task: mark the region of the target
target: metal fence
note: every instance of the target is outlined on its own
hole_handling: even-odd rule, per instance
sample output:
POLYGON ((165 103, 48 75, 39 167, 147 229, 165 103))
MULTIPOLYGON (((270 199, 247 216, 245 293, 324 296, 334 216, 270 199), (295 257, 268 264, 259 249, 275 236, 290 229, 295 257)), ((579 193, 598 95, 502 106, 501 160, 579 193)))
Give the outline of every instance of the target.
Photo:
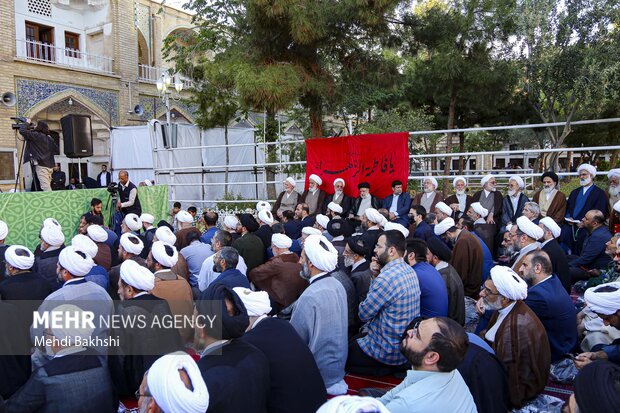
MULTIPOLYGON (((521 169, 498 169, 494 167, 496 158, 516 158, 531 159, 543 154, 559 153, 563 157, 572 152, 573 158, 594 152, 604 153, 608 158, 614 151, 620 151, 620 145, 594 146, 588 147, 505 150, 482 152, 410 154, 410 181, 414 181, 412 190, 420 190, 424 176, 431 175, 439 180, 448 179, 450 183, 456 175, 463 175, 468 181, 468 185, 473 189, 480 187, 480 181, 488 172, 495 175, 499 189, 506 185, 510 176, 517 174, 523 178, 527 188, 531 190, 540 174, 527 166, 521 169), (449 157, 454 160, 462 156, 480 159, 476 169, 467 168, 461 173, 453 169, 446 176, 443 169, 433 170, 423 165, 429 164, 431 159, 444 160, 449 157)), ((178 168, 161 168, 155 171, 159 174, 172 174, 180 172, 204 172, 234 168, 253 168, 255 180, 234 183, 240 185, 260 185, 264 198, 232 200, 212 199, 171 199, 176 201, 197 206, 213 206, 223 202, 230 204, 253 203, 263 200, 274 202, 274 199, 267 199, 267 185, 276 184, 276 193, 282 192, 282 182, 286 175, 282 173, 284 167, 296 165, 305 166, 305 160, 290 161, 283 150, 286 145, 303 145, 305 140, 295 139, 282 139, 275 142, 259 142, 243 144, 192 146, 166 149, 162 148, 154 148, 155 151, 191 151, 218 148, 228 148, 255 147, 266 152, 267 146, 276 146, 277 158, 275 162, 254 163, 227 165, 223 162, 215 165, 202 165, 178 168), (275 180, 266 180, 266 167, 273 167, 278 170, 275 180)), ((501 130, 564 126, 563 122, 548 124, 520 125, 444 130, 418 131, 410 132, 410 139, 422 135, 501 130)), ((582 125, 620 122, 620 118, 613 118, 571 122, 571 125, 582 125)), ((556 172, 560 178, 578 176, 577 172, 564 170, 556 172)), ((195 186, 195 183, 170 183, 170 187, 195 186)), ((198 185, 226 185, 218 182, 210 183, 204 182, 198 185)), ((297 180, 304 180, 305 174, 294 175, 297 180)), ((606 175, 607 171, 599 170, 596 175, 606 175)), ((170 196, 174 198, 174 188, 170 196)))

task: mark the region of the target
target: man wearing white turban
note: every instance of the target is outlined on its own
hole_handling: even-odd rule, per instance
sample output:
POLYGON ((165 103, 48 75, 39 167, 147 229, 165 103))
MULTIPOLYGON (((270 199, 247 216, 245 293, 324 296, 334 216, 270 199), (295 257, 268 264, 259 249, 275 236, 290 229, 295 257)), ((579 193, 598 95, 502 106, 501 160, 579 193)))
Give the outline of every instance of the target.
POLYGON ((483 177, 481 181, 482 189, 474 194, 472 198, 472 202, 479 202, 483 207, 489 211, 488 215, 486 218, 487 223, 492 225, 501 226, 501 221, 503 201, 501 192, 496 190, 496 181, 493 175, 490 174, 483 177))
POLYGON ((521 217, 517 218, 516 225, 517 227, 516 232, 516 236, 513 241, 514 250, 519 252, 519 255, 516 257, 515 262, 511 268, 516 271, 518 271, 522 264, 525 256, 529 252, 540 248, 540 242, 537 241, 544 237, 544 231, 537 225, 522 215, 521 217))
POLYGON ((125 216, 122 222, 121 229, 122 233, 131 232, 137 234, 142 228, 142 222, 140 218, 137 214, 130 213, 125 216))
POLYGON ((352 198, 344 193, 345 183, 344 179, 340 178, 336 178, 333 182, 333 186, 334 190, 333 194, 330 194, 325 197, 324 205, 325 205, 324 209, 329 216, 328 210, 329 204, 333 203, 341 208, 341 211, 337 212, 341 216, 346 218, 351 211, 353 200, 352 198))
POLYGON ((611 169, 608 173, 608 188, 609 202, 608 200, 610 214, 609 219, 609 228, 612 233, 616 233, 615 227, 620 224, 620 220, 617 214, 614 213, 614 207, 616 204, 620 205, 620 167, 615 169, 611 169))
POLYGON ((390 413, 382 403, 373 397, 365 397, 344 395, 335 397, 327 401, 316 413, 351 413, 362 412, 385 413, 390 413))
POLYGON ((292 244, 292 240, 284 234, 278 233, 272 235, 271 244, 272 251, 274 256, 265 263, 254 268, 248 274, 248 279, 259 289, 265 291, 278 307, 274 309, 277 312, 288 307, 296 301, 306 287, 308 283, 298 275, 301 269, 298 256, 290 251, 292 244))
MULTIPOLYGON (((177 264, 179 254, 174 246, 157 240, 153 244, 146 261, 148 268, 154 273, 155 281, 155 286, 150 290, 151 294, 168 302, 172 314, 179 317, 191 317, 193 314, 193 296, 191 287, 185 279, 175 273, 170 269, 177 264)), ((185 343, 191 342, 193 335, 193 330, 189 324, 178 328, 180 336, 185 343)))
POLYGON ((308 188, 302 193, 298 203, 304 203, 308 205, 310 215, 313 215, 324 212, 324 205, 326 194, 320 187, 323 182, 319 176, 315 174, 311 174, 308 180, 308 188))
POLYGON ((452 216, 453 212, 452 208, 450 208, 447 204, 442 201, 443 202, 438 202, 435 208, 434 212, 436 216, 437 222, 441 222, 444 219, 452 216))
POLYGON ((454 217, 458 222, 458 219, 465 215, 470 206, 472 202, 472 196, 466 193, 467 184, 467 180, 462 176, 456 176, 453 181, 453 186, 455 190, 455 193, 447 197, 444 201, 454 212, 454 217))
POLYGON ((344 380, 345 373, 344 369, 347 355, 348 321, 347 294, 342 284, 330 274, 337 268, 338 254, 336 250, 326 238, 320 235, 310 235, 305 241, 300 261, 301 267, 300 276, 309 282, 309 286, 298 299, 292 314, 290 322, 310 349, 313 354, 322 377, 328 394, 333 395, 346 394, 348 387, 344 380))
POLYGON ((0 279, 2 279, 5 274, 4 269, 4 256, 5 252, 8 247, 5 243, 7 237, 9 232, 9 229, 7 225, 4 221, 0 220, 0 279))
POLYGON ((194 218, 188 211, 184 210, 180 210, 176 215, 175 217, 178 224, 178 227, 177 232, 183 229, 192 227, 194 223, 194 218))
POLYGON ((561 244, 568 254, 577 255, 581 255, 581 249, 588 234, 588 230, 583 230, 581 222, 585 215, 592 210, 597 210, 601 211, 605 220, 608 216, 609 208, 606 192, 594 184, 593 181, 596 175, 596 167, 589 164, 581 164, 577 170, 579 177, 580 187, 572 190, 568 198, 565 217, 565 225, 562 226, 562 233, 560 238, 561 244))
POLYGON ((485 281, 484 286, 480 293, 480 304, 487 310, 497 310, 490 320, 487 329, 480 333, 491 345, 497 356, 507 367, 511 405, 516 408, 520 407, 543 391, 548 379, 550 363, 550 349, 546 332, 544 327, 536 315, 523 301, 527 296, 527 283, 514 271, 508 267, 496 266, 491 271, 490 278, 485 281))
POLYGON ((357 335, 350 341, 347 364, 347 371, 358 374, 385 375, 391 374, 407 363, 407 359, 400 351, 401 336, 409 322, 420 315, 420 300, 421 292, 419 282, 415 272, 403 259, 406 249, 405 237, 399 231, 391 230, 382 233, 377 242, 374 252, 375 260, 369 267, 377 276, 372 282, 365 299, 359 306, 359 319, 365 324, 362 330, 367 333, 357 335))
POLYGON ((40 236, 39 255, 35 254, 35 268, 37 268, 37 273, 51 285, 54 290, 60 287, 57 282, 56 265, 58 261, 58 257, 64 246, 65 237, 59 224, 46 219, 47 226, 45 222, 41 229, 40 236))
POLYGON ((140 257, 143 248, 143 244, 139 237, 134 234, 126 233, 121 236, 119 245, 118 258, 120 263, 117 265, 112 267, 109 272, 109 280, 110 284, 108 291, 113 300, 119 300, 118 291, 117 287, 120 277, 120 271, 122 263, 127 260, 131 260, 136 262, 140 265, 146 267, 146 260, 140 257))
POLYGON ((361 220, 361 227, 363 231, 362 235, 368 246, 369 250, 369 254, 366 259, 370 261, 370 260, 378 239, 381 233, 382 227, 387 221, 385 217, 374 208, 367 208, 361 220))
POLYGON ((52 286, 47 283, 42 281, 40 277, 37 273, 32 271, 35 259, 34 255, 27 247, 19 245, 12 245, 5 250, 5 260, 6 278, 0 284, 0 295, 3 300, 29 300, 41 302, 53 291, 52 286))
POLYGON ((522 192, 525 185, 523 179, 518 175, 514 175, 509 178, 508 187, 508 192, 503 201, 500 232, 503 232, 507 224, 515 224, 518 217, 519 217, 523 214, 523 210, 525 203, 530 201, 528 197, 522 192))
POLYGON ((307 345, 300 337, 290 323, 283 319, 266 316, 271 310, 270 299, 267 293, 263 291, 254 292, 248 289, 237 287, 233 290, 240 298, 247 310, 250 321, 247 331, 243 336, 243 340, 253 345, 263 352, 269 361, 269 367, 271 386, 267 402, 268 411, 315 413, 317 408, 326 400, 326 392, 324 383, 313 356, 307 345))
POLYGON ((412 203, 411 197, 407 191, 403 191, 403 183, 399 180, 394 180, 392 183, 392 187, 393 193, 385 198, 383 202, 383 208, 387 209, 389 214, 388 216, 390 222, 394 222, 402 225, 408 227, 410 223, 408 213, 412 203))
POLYGON ((112 377, 120 396, 128 396, 134 394, 139 388, 145 373, 157 358, 161 354, 182 350, 183 346, 178 330, 165 323, 165 319, 172 320, 172 315, 168 303, 150 293, 155 284, 155 277, 151 271, 132 260, 126 260, 120 266, 120 277, 117 286, 119 296, 122 301, 117 305, 117 315, 122 319, 138 319, 144 322, 144 328, 137 328, 129 324, 124 324, 115 328, 114 335, 119 337, 120 344, 123 348, 123 356, 110 356, 111 372, 112 377))
POLYGON ((275 221, 274 217, 270 210, 261 210, 258 214, 258 219, 259 225, 258 229, 253 234, 260 238, 263 244, 265 250, 270 247, 271 243, 271 239, 273 232, 271 226, 275 221))
POLYGON ((549 256, 554 274, 558 277, 566 291, 570 294, 572 285, 568 263, 568 259, 565 253, 562 249, 557 239, 560 235, 561 229, 551 217, 548 216, 541 219, 539 225, 543 232, 542 242, 540 246, 541 250, 545 252, 549 256))
MULTIPOLYGON (((109 285, 108 271, 102 266, 97 263, 96 258, 99 251, 98 245, 86 235, 78 234, 72 238, 71 244, 75 250, 84 252, 92 258, 94 262, 94 264, 90 271, 85 277, 86 280, 93 282, 105 289, 107 289, 109 285)), ((109 247, 105 246, 109 250, 109 247)))
POLYGON ((420 205, 424 207, 427 212, 433 212, 438 202, 442 201, 441 193, 437 192, 438 186, 438 182, 433 176, 429 176, 425 177, 422 183, 423 191, 419 193, 414 197, 411 205, 413 206, 420 205))
POLYGON ((281 220, 283 211, 293 211, 298 203, 300 195, 295 189, 296 185, 295 179, 289 176, 284 180, 283 185, 283 191, 279 194, 277 199, 271 211, 274 216, 281 220))
MULTIPOLYGON (((616 329, 620 329, 620 282, 612 282, 592 287, 585 291, 584 298, 589 309, 595 313, 602 321, 605 326, 610 326, 616 329)), ((582 353, 576 357, 575 363, 578 368, 581 368, 593 361, 598 360, 608 360, 620 365, 620 339, 616 339, 610 344, 603 342, 594 344, 591 352, 582 353)), ((616 257, 620 257, 617 253, 616 257)))
POLYGON ((143 379, 139 389, 140 396, 138 403, 140 411, 170 413, 174 412, 195 413, 205 413, 209 406, 209 392, 199 369, 192 357, 183 352, 164 355, 155 361, 143 379))

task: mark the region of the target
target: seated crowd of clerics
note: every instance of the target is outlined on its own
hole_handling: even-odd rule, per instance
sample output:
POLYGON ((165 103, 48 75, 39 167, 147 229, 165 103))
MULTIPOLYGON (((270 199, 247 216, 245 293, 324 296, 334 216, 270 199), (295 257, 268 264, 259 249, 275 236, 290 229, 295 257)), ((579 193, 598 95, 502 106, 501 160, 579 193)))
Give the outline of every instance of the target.
POLYGON ((423 178, 423 189, 412 198, 399 180, 391 182, 392 194, 379 200, 368 183, 360 183, 355 199, 343 193, 347 183, 339 177, 330 182, 311 174, 308 189, 299 194, 294 178, 287 178, 275 204, 259 202, 254 213, 219 216, 216 211, 189 212, 174 205, 171 224, 146 213, 125 215, 120 236, 104 226, 100 200, 80 220, 78 234, 66 244, 61 225, 51 217, 40 226, 40 243, 34 252, 23 246, 2 244, 10 229, 0 220, 0 237, 7 270, 0 284, 0 346, 6 349, 16 342, 41 343, 38 337, 52 337, 51 345, 34 345, 32 353, 0 355, 0 412, 111 412, 135 396, 141 412, 484 412, 494 413, 523 408, 542 397, 553 367, 573 368, 577 373, 565 412, 620 412, 620 169, 609 170, 607 190, 595 186, 596 168, 586 163, 578 168, 580 186, 567 197, 559 190, 559 177, 550 171, 542 175, 542 188, 529 199, 521 176, 510 176, 505 197, 499 192, 494 175, 483 176, 480 190, 471 195, 466 178, 457 176, 452 183, 455 192, 444 198, 434 177, 423 178), (12 317, 25 299, 37 311, 88 311, 100 315, 139 316, 150 322, 164 316, 195 320, 218 314, 220 322, 143 328, 124 324, 91 328, 39 327, 12 317), (393 389, 364 389, 361 396, 347 396, 351 375, 401 377, 401 383, 393 389), (78 345, 78 339, 120 337, 122 348, 78 345), (333 195, 320 189, 333 185, 333 195))

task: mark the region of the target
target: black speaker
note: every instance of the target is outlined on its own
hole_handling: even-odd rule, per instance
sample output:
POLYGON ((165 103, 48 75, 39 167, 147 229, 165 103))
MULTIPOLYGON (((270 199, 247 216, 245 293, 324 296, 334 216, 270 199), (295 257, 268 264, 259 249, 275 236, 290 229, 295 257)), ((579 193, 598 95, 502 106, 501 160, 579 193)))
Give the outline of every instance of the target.
POLYGON ((89 157, 93 155, 92 129, 91 118, 89 115, 82 115, 72 114, 63 117, 60 121, 62 129, 64 146, 64 154, 69 158, 76 158, 89 157))

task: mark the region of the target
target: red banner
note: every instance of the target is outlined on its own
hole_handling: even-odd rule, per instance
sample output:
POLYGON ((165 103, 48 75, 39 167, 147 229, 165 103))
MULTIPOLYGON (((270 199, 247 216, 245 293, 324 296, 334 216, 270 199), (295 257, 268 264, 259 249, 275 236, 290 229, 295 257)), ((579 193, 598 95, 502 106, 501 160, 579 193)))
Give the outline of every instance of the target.
POLYGON ((352 197, 359 197, 357 186, 359 182, 368 182, 371 187, 371 194, 380 198, 384 198, 392 193, 391 184, 393 180, 401 180, 406 190, 409 168, 408 133, 375 134, 359 135, 334 138, 327 138, 306 140, 306 175, 305 188, 308 188, 308 178, 312 173, 317 175, 324 181, 320 188, 329 194, 334 193, 333 182, 336 178, 343 178, 346 184, 344 189, 346 194, 352 197))

